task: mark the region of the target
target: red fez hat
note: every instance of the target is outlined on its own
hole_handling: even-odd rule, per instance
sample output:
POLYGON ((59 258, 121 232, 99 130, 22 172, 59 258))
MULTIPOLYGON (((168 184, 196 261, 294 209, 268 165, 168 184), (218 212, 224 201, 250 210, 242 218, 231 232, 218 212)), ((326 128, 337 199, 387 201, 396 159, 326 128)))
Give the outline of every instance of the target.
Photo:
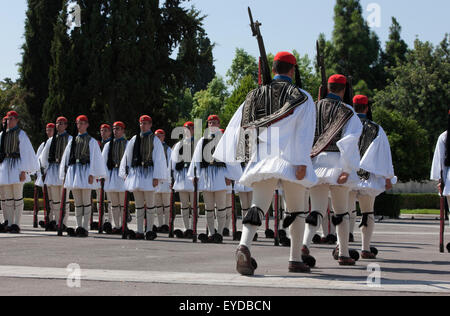
POLYGON ((220 122, 220 118, 216 115, 211 115, 209 116, 207 121, 211 121, 216 120, 220 122))
POLYGON ((55 124, 53 123, 48 123, 46 127, 47 128, 55 129, 53 128, 55 128, 55 124))
POLYGON ((194 123, 190 121, 188 122, 187 122, 182 126, 185 127, 194 127, 194 123))
POLYGON ((85 115, 81 115, 77 117, 76 122, 80 121, 84 122, 88 122, 88 117, 85 115))
POLYGON ((156 129, 155 135, 165 135, 165 134, 164 130, 160 129, 158 129, 157 131, 156 129))
POLYGON ((116 121, 113 125, 113 127, 120 127, 124 129, 126 128, 125 124, 123 122, 119 121, 117 123, 116 121))
POLYGON ((347 82, 347 80, 345 76, 338 74, 331 76, 328 81, 328 83, 333 83, 344 84, 344 86, 347 82))
POLYGON ((139 122, 152 122, 152 118, 151 117, 147 115, 143 115, 142 117, 141 115, 139 122))
POLYGON ((58 117, 56 121, 57 122, 61 121, 67 123, 68 123, 68 122, 67 118, 66 118, 62 116, 60 117, 58 117))
POLYGON ((223 133, 221 134, 225 133, 225 129, 221 129, 219 130, 223 133))
POLYGON ((297 61, 295 56, 292 54, 288 52, 280 52, 275 56, 274 61, 280 61, 293 65, 297 65, 297 61))
POLYGON ((102 124, 100 128, 101 129, 107 129, 111 130, 111 126, 108 124, 102 124))
POLYGON ((361 95, 356 95, 353 99, 353 103, 356 104, 364 105, 368 105, 369 101, 367 96, 361 95))
POLYGON ((15 111, 10 111, 7 113, 7 117, 13 117, 18 118, 19 116, 17 112, 15 111))

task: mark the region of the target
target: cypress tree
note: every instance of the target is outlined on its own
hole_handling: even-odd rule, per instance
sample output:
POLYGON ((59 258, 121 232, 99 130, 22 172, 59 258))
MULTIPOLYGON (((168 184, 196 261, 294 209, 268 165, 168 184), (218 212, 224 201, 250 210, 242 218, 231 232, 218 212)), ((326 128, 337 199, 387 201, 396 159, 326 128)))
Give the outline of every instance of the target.
MULTIPOLYGON (((26 14, 25 29, 25 42, 22 47, 23 51, 23 57, 20 70, 20 81, 22 86, 27 92, 25 99, 26 108, 28 112, 33 114, 33 117, 40 118, 42 117, 43 106, 48 96, 49 76, 49 70, 52 64, 52 60, 50 52, 51 48, 51 44, 54 36, 54 27, 58 15, 62 7, 62 0, 51 1, 43 0, 28 0, 28 9, 26 14)), ((45 122, 41 119, 36 119, 30 122, 28 132, 33 143, 36 144, 40 141, 45 122)))

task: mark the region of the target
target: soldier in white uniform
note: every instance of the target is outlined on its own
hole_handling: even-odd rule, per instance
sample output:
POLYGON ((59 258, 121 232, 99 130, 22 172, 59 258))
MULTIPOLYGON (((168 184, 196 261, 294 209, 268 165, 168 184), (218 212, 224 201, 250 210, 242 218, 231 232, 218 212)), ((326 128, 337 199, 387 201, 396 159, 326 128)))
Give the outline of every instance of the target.
POLYGON ((156 213, 154 194, 160 181, 169 180, 167 165, 164 153, 164 148, 159 138, 155 136, 151 129, 152 127, 152 119, 149 115, 144 115, 139 119, 141 132, 130 140, 128 144, 124 155, 121 162, 119 174, 125 181, 125 188, 134 195, 136 207, 137 225, 137 229, 136 238, 141 240, 145 239, 150 240, 157 238, 157 233, 153 231, 153 227, 156 213), (147 220, 147 227, 144 228, 145 217, 147 220))
MULTIPOLYGON (((56 127, 54 123, 47 123, 46 128, 47 140, 42 143, 39 147, 36 153, 36 157, 38 158, 40 168, 38 172, 36 173, 36 177, 35 186, 42 188, 43 193, 44 191, 44 187, 45 169, 41 160, 41 155, 47 143, 54 135, 55 131, 55 127, 56 127)), ((56 231, 57 225, 56 219, 57 217, 57 213, 53 211, 52 206, 53 202, 53 198, 51 192, 49 192, 47 186, 47 196, 48 200, 47 202, 50 207, 48 216, 49 222, 47 223, 47 227, 45 227, 45 221, 40 221, 41 227, 42 227, 49 231, 56 231)))
POLYGON ((305 233, 302 251, 304 255, 309 254, 309 248, 313 237, 316 233, 321 219, 325 216, 328 208, 328 197, 330 192, 334 213, 332 220, 336 227, 338 237, 339 249, 339 265, 354 265, 355 261, 350 256, 348 247, 349 231, 349 219, 348 200, 350 189, 356 185, 358 181, 357 173, 360 161, 358 143, 362 130, 362 124, 351 106, 342 101, 346 91, 347 80, 345 76, 339 75, 334 75, 329 78, 328 85, 328 95, 317 103, 317 119, 315 141, 312 153, 314 169, 319 180, 317 185, 310 189, 311 205, 311 213, 306 220, 307 226, 305 233))
POLYGON ((114 226, 112 229, 112 234, 121 234, 122 232, 123 206, 124 208, 125 193, 126 189, 124 179, 119 176, 119 172, 120 164, 125 153, 128 142, 125 138, 125 123, 118 121, 113 124, 113 130, 114 138, 105 144, 102 154, 107 168, 107 174, 105 179, 104 190, 106 193, 111 206, 113 221, 114 226))
POLYGON ((272 82, 249 93, 245 102, 237 111, 231 120, 214 154, 214 158, 231 163, 244 162, 248 163, 243 175, 239 180, 240 184, 253 188, 252 205, 243 221, 244 225, 240 245, 236 251, 237 271, 243 275, 253 275, 257 265, 250 253, 251 244, 255 234, 269 208, 273 198, 273 193, 280 183, 286 198, 286 217, 283 224, 290 229, 291 247, 289 266, 289 272, 299 273, 310 272, 310 267, 304 261, 301 254, 301 240, 304 228, 304 222, 307 212, 304 208, 305 189, 315 184, 317 180, 312 165, 310 155, 313 142, 316 118, 314 102, 310 95, 293 84, 294 73, 298 83, 300 79, 296 58, 289 52, 280 52, 275 57, 273 67, 275 77, 272 82))
MULTIPOLYGON (((106 177, 106 167, 97 141, 87 133, 89 125, 88 117, 84 115, 80 115, 76 120, 78 135, 69 142, 64 152, 60 166, 60 180, 64 180, 64 187, 72 192, 75 202, 75 211, 77 226, 75 233, 77 237, 87 237, 89 228, 92 209, 91 201, 92 191, 99 189, 100 185, 96 180, 106 177)), ((74 235, 72 230, 68 231, 68 235, 74 235)))
MULTIPOLYGON (((165 181, 160 182, 155 193, 155 199, 156 211, 159 227, 158 225, 157 231, 161 233, 169 233, 169 217, 170 213, 171 183, 171 176, 169 179, 165 181)), ((168 171, 169 176, 170 174, 170 161, 172 150, 165 142, 166 135, 164 130, 160 129, 155 132, 155 134, 160 140, 164 148, 164 153, 166 160, 168 171)))
POLYGON ((38 160, 31 143, 25 132, 18 127, 19 121, 19 117, 18 113, 14 111, 7 112, 7 130, 0 133, 0 187, 2 185, 4 202, 4 216, 6 215, 5 221, 9 221, 6 229, 11 233, 20 233, 20 224, 24 206, 23 195, 23 187, 25 182, 30 182, 30 175, 36 173, 39 169, 38 160))
MULTIPOLYGON (((68 126, 68 120, 64 117, 58 117, 55 124, 56 134, 52 138, 48 140, 39 158, 42 167, 46 175, 45 182, 44 182, 48 189, 49 195, 53 201, 50 205, 52 213, 56 215, 54 216, 56 223, 59 223, 60 210, 63 186, 63 180, 61 180, 59 174, 60 166, 64 152, 68 144, 72 139, 72 136, 69 135, 66 130, 68 126)), ((66 212, 63 220, 64 230, 67 226, 67 221, 69 216, 69 212, 66 212)), ((66 194, 66 209, 68 209, 68 198, 69 194, 66 194)))
POLYGON ((185 230, 176 237, 183 238, 192 238, 193 234, 192 226, 192 222, 190 219, 190 212, 193 207, 194 195, 194 187, 193 182, 187 175, 194 151, 195 147, 194 134, 194 123, 189 121, 184 124, 184 138, 174 146, 171 157, 171 168, 173 173, 174 181, 173 189, 179 193, 181 205, 181 213, 183 220, 185 230))
POLYGON ((208 232, 208 236, 200 234, 199 239, 205 243, 222 243, 223 239, 223 232, 226 222, 226 209, 227 211, 226 198, 227 188, 231 185, 231 181, 239 178, 240 172, 238 164, 233 166, 212 157, 216 146, 222 136, 220 129, 220 118, 216 115, 211 115, 208 119, 208 129, 205 136, 200 139, 195 149, 192 162, 189 167, 188 176, 193 181, 195 173, 197 167, 198 187, 199 192, 202 192, 204 198, 208 232), (214 215, 216 215, 218 225, 216 234, 214 215))
POLYGON ((363 131, 359 143, 361 162, 361 169, 357 172, 360 180, 356 189, 356 197, 359 201, 362 214, 362 218, 360 226, 362 238, 362 248, 361 259, 375 259, 378 252, 377 249, 370 246, 375 224, 374 211, 375 198, 384 191, 392 188, 392 184, 397 182, 394 172, 390 147, 388 139, 382 127, 370 120, 367 115, 369 109, 367 96, 362 95, 356 95, 353 100, 354 107, 363 125, 363 131))

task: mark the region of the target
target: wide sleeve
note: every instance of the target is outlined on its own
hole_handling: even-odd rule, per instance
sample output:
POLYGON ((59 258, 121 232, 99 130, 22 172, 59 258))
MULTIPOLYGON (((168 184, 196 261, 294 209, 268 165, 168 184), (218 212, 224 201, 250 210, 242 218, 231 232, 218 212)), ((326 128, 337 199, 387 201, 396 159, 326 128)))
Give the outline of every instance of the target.
POLYGON ((35 173, 39 170, 39 166, 38 159, 31 143, 28 137, 24 131, 21 131, 19 135, 19 140, 20 160, 21 162, 20 167, 20 171, 25 172, 31 174, 35 173))
POLYGON ((106 173, 105 180, 108 179, 109 173, 107 172, 108 170, 107 166, 109 150, 111 142, 108 142, 104 147, 102 152, 102 156, 105 166, 106 170, 105 168, 106 173))
POLYGON ((447 132, 443 132, 438 139, 435 150, 432 165, 430 179, 432 180, 436 180, 436 181, 441 179, 441 173, 445 168, 444 169, 445 163, 445 158, 446 146, 447 132))
POLYGON ((152 157, 154 165, 153 178, 156 179, 161 180, 163 181, 168 179, 167 161, 164 152, 164 147, 158 137, 154 137, 153 145, 154 143, 152 157))
POLYGON ((179 149, 181 145, 182 147, 182 143, 181 141, 176 144, 171 152, 170 159, 170 168, 171 170, 175 170, 176 166, 176 164, 180 162, 179 157, 179 149))
POLYGON ((64 180, 65 179, 66 171, 67 166, 68 168, 69 163, 71 146, 73 141, 76 141, 73 139, 74 138, 70 139, 64 151, 64 153, 62 157, 59 170, 59 174, 60 180, 64 180))
POLYGON ((312 166, 311 157, 311 153, 314 140, 316 121, 316 108, 311 96, 308 95, 308 100, 302 105, 296 109, 291 120, 283 122, 284 120, 279 123, 285 129, 280 137, 284 137, 289 134, 289 138, 287 142, 287 146, 283 149, 282 157, 291 164, 295 166, 301 166, 299 165, 312 166))
POLYGON ((395 177, 390 146, 387 136, 384 130, 380 127, 378 135, 369 147, 361 161, 360 167, 364 170, 376 175, 383 177, 387 179, 391 179, 395 177))
POLYGON ((171 166, 171 162, 172 150, 169 146, 167 149, 167 160, 166 158, 167 164, 167 168, 168 178, 170 182, 172 181, 171 166))
POLYGON ((94 139, 91 139, 90 144, 90 168, 89 175, 94 177, 95 178, 99 179, 100 178, 104 178, 106 175, 106 165, 100 149, 100 146, 98 146, 98 142, 94 139))
POLYGON ((53 137, 49 139, 45 145, 41 153, 38 157, 39 160, 42 168, 44 168, 45 172, 48 169, 49 165, 48 161, 50 149, 53 138, 53 137))
POLYGON ((203 152, 203 139, 205 138, 201 138, 197 144, 195 149, 194 152, 190 166, 188 170, 187 176, 190 180, 195 178, 195 167, 197 170, 197 177, 198 177, 200 165, 200 162, 202 162, 203 155, 202 150, 203 152))
POLYGON ((41 168, 43 168, 43 165, 41 159, 41 155, 46 144, 45 142, 41 144, 38 149, 36 153, 36 156, 38 160, 39 166, 41 168))
POLYGON ((344 172, 350 173, 350 172, 360 170, 360 161, 359 140, 362 133, 363 127, 361 121, 355 113, 344 128, 342 138, 337 143, 341 155, 340 158, 340 164, 344 172))
POLYGON ((219 142, 216 146, 213 156, 216 160, 221 161, 227 163, 234 163, 238 162, 236 159, 236 154, 239 137, 241 126, 242 115, 244 104, 242 104, 235 113, 229 123, 224 134, 222 136, 219 142))
POLYGON ((132 164, 133 153, 134 145, 136 140, 136 136, 134 136, 127 144, 124 154, 122 158, 119 170, 119 176, 124 179, 127 177, 127 172, 128 168, 130 168, 132 164))

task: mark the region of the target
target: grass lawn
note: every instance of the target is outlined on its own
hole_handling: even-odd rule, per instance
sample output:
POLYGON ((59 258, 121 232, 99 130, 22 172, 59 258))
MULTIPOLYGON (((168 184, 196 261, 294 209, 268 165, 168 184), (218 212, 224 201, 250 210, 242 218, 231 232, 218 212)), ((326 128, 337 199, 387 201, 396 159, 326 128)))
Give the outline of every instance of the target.
POLYGON ((416 209, 412 210, 402 209, 401 212, 402 215, 409 214, 425 214, 436 215, 440 215, 440 210, 438 209, 416 209))

